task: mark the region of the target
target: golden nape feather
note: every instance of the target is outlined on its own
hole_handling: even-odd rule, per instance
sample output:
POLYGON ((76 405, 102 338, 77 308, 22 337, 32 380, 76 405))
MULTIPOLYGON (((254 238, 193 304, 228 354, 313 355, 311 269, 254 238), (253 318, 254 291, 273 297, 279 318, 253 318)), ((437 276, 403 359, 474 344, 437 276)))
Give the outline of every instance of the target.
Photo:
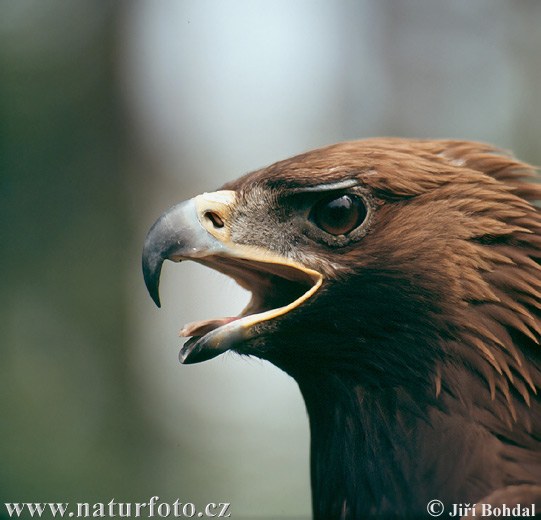
POLYGON ((269 360, 296 379, 306 404, 311 428, 311 470, 314 519, 426 518, 428 503, 437 498, 448 513, 461 504, 483 503, 503 515, 504 507, 518 507, 524 515, 541 505, 541 214, 535 202, 541 199, 536 169, 489 145, 460 141, 388 139, 341 143, 314 150, 274 164, 169 209, 153 226, 144 245, 143 266, 147 286, 156 303, 163 260, 192 260, 223 272, 252 292, 252 301, 239 316, 200 321, 182 328, 192 336, 180 350, 183 363, 203 362, 228 350, 269 360))

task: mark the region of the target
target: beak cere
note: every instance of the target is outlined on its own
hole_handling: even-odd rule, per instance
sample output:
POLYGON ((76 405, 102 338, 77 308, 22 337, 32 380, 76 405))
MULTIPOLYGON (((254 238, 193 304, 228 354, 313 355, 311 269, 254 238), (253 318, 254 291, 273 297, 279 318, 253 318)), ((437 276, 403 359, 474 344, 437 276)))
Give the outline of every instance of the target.
POLYGON ((144 279, 150 295, 156 304, 160 307, 159 286, 161 270, 165 259, 174 261, 193 260, 232 277, 244 288, 252 291, 252 299, 240 316, 233 318, 220 318, 200 321, 185 325, 180 332, 180 336, 193 336, 184 345, 180 353, 180 360, 184 363, 193 363, 210 359, 238 345, 254 336, 252 325, 287 313, 312 296, 323 282, 321 274, 261 247, 236 244, 231 241, 231 216, 236 200, 236 192, 225 190, 198 196, 174 206, 161 215, 149 231, 144 244, 142 262, 144 279))

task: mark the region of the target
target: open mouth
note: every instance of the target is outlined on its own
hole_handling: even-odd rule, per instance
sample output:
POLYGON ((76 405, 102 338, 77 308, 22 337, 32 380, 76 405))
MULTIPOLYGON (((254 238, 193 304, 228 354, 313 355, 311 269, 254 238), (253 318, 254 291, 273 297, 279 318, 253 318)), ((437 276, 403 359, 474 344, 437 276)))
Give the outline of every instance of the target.
POLYGON ((221 332, 217 329, 223 329, 224 333, 234 333, 241 330, 246 331, 256 323, 271 319, 289 312, 311 297, 321 285, 322 277, 320 273, 306 268, 284 263, 273 263, 235 257, 215 256, 211 256, 203 258, 197 258, 197 262, 212 268, 232 278, 242 287, 252 293, 251 300, 244 310, 237 317, 223 317, 198 321, 184 325, 179 333, 180 337, 192 337, 182 348, 181 356, 189 354, 198 342, 206 336, 221 332))
POLYGON ((214 318, 186 324, 180 331, 180 336, 191 337, 180 350, 180 360, 184 363, 195 363, 210 359, 255 337, 261 329, 254 325, 276 318, 293 310, 311 297, 321 287, 323 275, 288 258, 270 251, 264 247, 234 243, 231 239, 229 228, 225 225, 236 200, 236 193, 231 191, 220 191, 201 195, 172 207, 160 216, 147 235, 143 249, 142 264, 144 279, 150 295, 156 304, 160 306, 159 289, 160 275, 164 261, 169 260, 177 262, 187 260, 194 261, 218 271, 234 279, 239 285, 252 293, 251 300, 239 316, 214 318))

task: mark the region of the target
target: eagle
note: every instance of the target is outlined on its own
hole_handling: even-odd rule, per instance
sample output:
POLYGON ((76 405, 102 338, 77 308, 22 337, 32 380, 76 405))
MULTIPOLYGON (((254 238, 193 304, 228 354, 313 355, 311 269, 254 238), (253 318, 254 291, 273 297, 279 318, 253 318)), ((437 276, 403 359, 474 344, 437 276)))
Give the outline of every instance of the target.
POLYGON ((150 229, 143 247, 143 273, 148 290, 158 307, 160 273, 164 261, 194 261, 226 274, 251 293, 251 300, 239 316, 208 319, 184 325, 180 335, 191 338, 181 347, 180 360, 186 364, 202 362, 229 351, 270 361, 295 379, 305 402, 311 433, 310 462, 313 518, 317 520, 345 520, 369 518, 427 518, 439 508, 454 516, 487 514, 511 516, 507 508, 518 507, 523 514, 541 513, 541 215, 534 202, 541 199, 541 186, 532 181, 537 169, 490 145, 465 141, 380 138, 335 144, 297 155, 246 175, 211 193, 204 193, 168 209, 150 229))

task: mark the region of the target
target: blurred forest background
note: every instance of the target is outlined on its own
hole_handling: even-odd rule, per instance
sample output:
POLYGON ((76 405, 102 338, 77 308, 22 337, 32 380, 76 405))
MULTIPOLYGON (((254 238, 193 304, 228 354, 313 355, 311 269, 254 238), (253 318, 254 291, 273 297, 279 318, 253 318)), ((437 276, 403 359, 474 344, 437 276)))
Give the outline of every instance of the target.
POLYGON ((202 365, 181 366, 176 359, 182 342, 175 334, 185 322, 239 312, 249 297, 226 278, 194 265, 166 265, 162 280, 162 310, 156 309, 146 293, 140 272, 140 252, 146 232, 157 216, 171 205, 284 157, 329 143, 381 135, 470 139, 490 142, 513 151, 521 159, 541 166, 541 2, 534 0, 456 0, 452 2, 377 0, 266 1, 168 0, 99 1, 95 0, 7 0, 0 2, 0 293, 0 502, 147 502, 154 495, 171 502, 230 502, 233 518, 310 516, 308 423, 296 383, 270 365, 228 354, 202 365))

